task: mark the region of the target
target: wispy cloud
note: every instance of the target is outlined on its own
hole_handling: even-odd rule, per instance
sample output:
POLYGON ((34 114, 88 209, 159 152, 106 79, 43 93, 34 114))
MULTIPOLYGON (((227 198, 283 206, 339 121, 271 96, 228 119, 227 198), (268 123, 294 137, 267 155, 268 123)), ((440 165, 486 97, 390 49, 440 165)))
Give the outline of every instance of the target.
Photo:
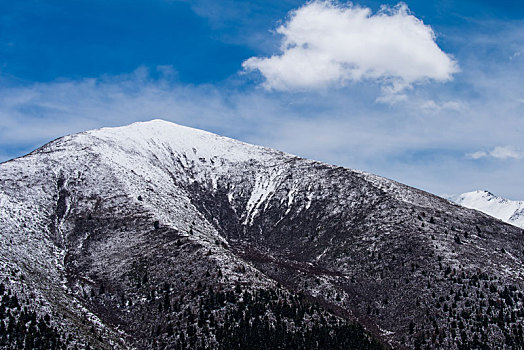
POLYGON ((265 79, 263 86, 268 89, 285 90, 297 90, 320 89, 330 86, 344 86, 351 82, 366 80, 377 82, 383 86, 386 97, 380 98, 380 102, 398 102, 406 97, 399 93, 416 83, 425 82, 429 80, 448 81, 458 70, 458 64, 451 56, 443 52, 435 42, 435 35, 432 28, 411 14, 407 6, 402 3, 392 8, 384 6, 378 13, 372 14, 370 9, 336 2, 335 1, 312 1, 298 9, 291 12, 287 21, 276 30, 282 36, 281 53, 270 57, 253 57, 243 62, 243 68, 247 71, 259 71, 265 79))
POLYGON ((511 61, 512 60, 517 59, 521 56, 522 52, 523 51, 517 51, 515 52, 509 56, 509 60, 511 61))
POLYGON ((420 107, 424 110, 431 113, 435 112, 450 111, 462 111, 466 110, 465 102, 457 100, 452 100, 440 102, 436 102, 433 98, 425 101, 421 102, 420 107))
POLYGON ((511 159, 524 159, 524 152, 517 148, 513 146, 498 146, 489 151, 479 151, 466 154, 469 158, 473 159, 492 158, 504 160, 511 159))
POLYGON ((483 151, 476 151, 478 152, 474 152, 466 154, 467 157, 473 159, 479 159, 484 158, 488 156, 488 153, 483 151))

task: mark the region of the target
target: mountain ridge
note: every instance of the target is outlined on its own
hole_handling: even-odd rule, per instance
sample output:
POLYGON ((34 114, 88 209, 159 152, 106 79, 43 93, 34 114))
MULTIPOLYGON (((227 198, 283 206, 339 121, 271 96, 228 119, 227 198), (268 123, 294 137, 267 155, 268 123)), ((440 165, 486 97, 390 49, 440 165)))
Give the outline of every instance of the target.
POLYGON ((121 348, 220 348, 222 344, 245 344, 265 331, 304 346, 305 340, 315 348, 322 348, 316 336, 324 334, 352 334, 355 338, 330 338, 333 342, 348 339, 373 348, 377 338, 383 345, 396 348, 417 348, 423 344, 454 349, 464 345, 502 346, 508 342, 519 347, 518 326, 524 315, 513 309, 522 304, 524 248, 521 230, 483 214, 455 205, 444 199, 376 175, 330 165, 165 122, 155 121, 118 128, 100 129, 60 138, 21 158, 0 164, 0 241, 0 276, 6 285, 40 315, 52 314, 50 324, 71 338, 70 344, 78 347, 121 348), (254 338, 226 337, 242 329, 254 338), (467 316, 486 313, 486 320, 467 316), (267 304, 268 312, 255 311, 267 304), (497 309, 509 317, 500 319, 497 309), (500 306, 494 311, 491 300, 500 306))

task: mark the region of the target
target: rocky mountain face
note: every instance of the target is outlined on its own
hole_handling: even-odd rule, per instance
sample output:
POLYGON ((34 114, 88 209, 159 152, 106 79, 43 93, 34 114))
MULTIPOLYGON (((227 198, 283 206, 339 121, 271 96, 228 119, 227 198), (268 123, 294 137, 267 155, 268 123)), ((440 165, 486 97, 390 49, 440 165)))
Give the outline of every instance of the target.
POLYGON ((394 348, 496 349, 523 348, 524 298, 524 230, 430 194, 372 174, 337 167, 157 120, 123 127, 96 130, 65 137, 52 142, 26 156, 0 164, 0 345, 9 348, 185 349, 369 349, 394 348))
POLYGON ((524 201, 513 201, 495 195, 490 192, 477 190, 453 196, 449 196, 448 199, 465 207, 478 210, 506 222, 519 227, 524 228, 524 201))

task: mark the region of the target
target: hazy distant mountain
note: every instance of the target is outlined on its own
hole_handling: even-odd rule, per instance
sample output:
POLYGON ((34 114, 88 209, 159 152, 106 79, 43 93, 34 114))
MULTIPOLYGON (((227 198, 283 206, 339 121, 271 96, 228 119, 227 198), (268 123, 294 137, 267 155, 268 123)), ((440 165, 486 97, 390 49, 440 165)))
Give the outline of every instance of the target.
POLYGON ((513 201, 499 197, 487 191, 475 191, 453 196, 449 196, 450 200, 465 207, 478 210, 506 222, 519 227, 524 228, 524 201, 513 201))
POLYGON ((321 163, 159 120, 117 128, 106 128, 60 138, 21 158, 0 164, 0 319, 0 345, 7 347, 51 348, 66 347, 161 349, 371 349, 384 347, 407 348, 519 348, 523 345, 524 301, 524 243, 522 230, 425 192, 374 175, 321 163))

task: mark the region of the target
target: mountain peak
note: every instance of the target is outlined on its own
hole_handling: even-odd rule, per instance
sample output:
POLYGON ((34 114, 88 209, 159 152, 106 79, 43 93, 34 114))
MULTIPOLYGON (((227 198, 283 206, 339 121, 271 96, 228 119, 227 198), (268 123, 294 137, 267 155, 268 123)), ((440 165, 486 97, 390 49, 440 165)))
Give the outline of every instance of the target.
POLYGON ((125 126, 100 128, 64 137, 50 143, 43 147, 44 151, 49 149, 53 150, 62 149, 76 150, 88 148, 98 154, 115 159, 120 159, 132 157, 138 155, 143 159, 155 158, 168 161, 174 155, 180 156, 185 159, 200 160, 222 159, 229 162, 246 161, 253 159, 262 160, 268 157, 283 153, 272 149, 250 144, 202 130, 181 125, 160 119, 154 119, 149 121, 137 122, 125 126))
POLYGON ((524 228, 524 201, 516 201, 505 199, 485 190, 478 190, 448 197, 450 200, 465 207, 478 210, 506 222, 520 227, 524 228))
POLYGON ((218 135, 198 129, 185 126, 161 119, 151 119, 153 120, 135 122, 131 124, 117 127, 106 127, 89 131, 86 132, 89 134, 93 134, 97 136, 116 136, 132 138, 149 139, 163 139, 167 140, 187 135, 195 136, 199 135, 201 136, 205 135, 209 137, 220 137, 218 135))

